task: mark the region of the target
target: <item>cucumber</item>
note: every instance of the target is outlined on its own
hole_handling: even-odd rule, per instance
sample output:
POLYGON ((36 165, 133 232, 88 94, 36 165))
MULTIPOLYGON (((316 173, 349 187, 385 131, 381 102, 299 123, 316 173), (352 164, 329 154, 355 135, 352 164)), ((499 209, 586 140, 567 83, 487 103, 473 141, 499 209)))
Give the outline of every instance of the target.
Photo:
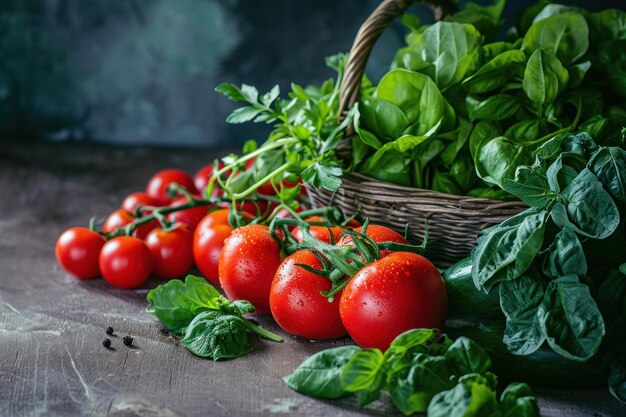
POLYGON ((448 297, 448 314, 453 316, 474 317, 488 319, 499 319, 503 318, 499 302, 499 297, 498 288, 494 287, 488 295, 475 287, 471 273, 472 261, 470 256, 451 266, 442 274, 446 285, 448 297))
POLYGON ((504 320, 482 321, 448 318, 445 324, 445 330, 448 335, 453 338, 465 336, 475 341, 489 353, 493 362, 492 371, 501 379, 506 382, 521 381, 537 386, 550 387, 590 387, 605 386, 608 376, 606 368, 597 356, 586 362, 577 362, 566 359, 547 348, 543 347, 531 355, 521 356, 510 353, 502 342, 505 325, 504 320))

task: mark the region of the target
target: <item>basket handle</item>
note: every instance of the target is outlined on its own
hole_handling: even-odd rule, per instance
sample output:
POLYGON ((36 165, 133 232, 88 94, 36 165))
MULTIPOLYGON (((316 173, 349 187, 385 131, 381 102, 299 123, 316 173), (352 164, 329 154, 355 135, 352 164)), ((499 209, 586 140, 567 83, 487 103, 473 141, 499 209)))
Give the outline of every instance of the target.
POLYGON ((395 18, 400 17, 413 2, 420 2, 426 4, 432 9, 437 20, 441 20, 455 11, 456 7, 454 0, 384 0, 367 19, 359 29, 349 54, 340 89, 339 119, 344 120, 346 112, 357 102, 361 81, 370 53, 379 37, 395 18))

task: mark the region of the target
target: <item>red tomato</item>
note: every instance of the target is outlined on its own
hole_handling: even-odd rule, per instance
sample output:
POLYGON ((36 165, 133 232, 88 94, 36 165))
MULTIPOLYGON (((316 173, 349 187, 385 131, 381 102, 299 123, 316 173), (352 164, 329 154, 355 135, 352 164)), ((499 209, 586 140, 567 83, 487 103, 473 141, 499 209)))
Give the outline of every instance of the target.
POLYGON ((341 293, 337 294, 332 303, 319 292, 331 290, 331 281, 319 275, 307 271, 296 264, 304 264, 316 269, 321 269, 322 265, 318 258, 309 251, 298 251, 286 258, 279 267, 273 280, 270 292, 270 306, 272 315, 280 327, 288 333, 304 338, 318 340, 338 338, 345 335, 346 331, 341 321, 339 313, 339 301, 341 293))
POLYGON ((168 195, 166 191, 169 185, 176 182, 190 192, 196 194, 197 192, 193 179, 188 174, 181 170, 177 169, 166 169, 158 172, 150 179, 147 185, 146 192, 149 196, 159 201, 163 204, 169 204, 173 199, 168 195))
MULTIPOLYGON (((213 205, 205 205, 190 208, 170 213, 166 217, 167 220, 173 223, 183 223, 189 226, 193 230, 207 213, 212 206, 213 205)), ((173 201, 171 205, 176 206, 184 204, 188 202, 187 197, 182 197, 173 201)))
POLYGON ((385 351, 394 338, 405 331, 415 328, 438 328, 444 323, 447 307, 447 293, 443 279, 436 267, 423 256, 407 252, 395 252, 366 266, 357 273, 344 288, 340 303, 340 317, 349 334, 360 347, 367 348, 377 348, 385 351))
MULTIPOLYGON (((333 237, 333 241, 337 242, 340 234, 346 229, 338 226, 327 227, 323 226, 317 226, 313 225, 315 226, 310 226, 309 231, 313 237, 317 239, 326 243, 331 243, 331 232, 333 237)), ((292 234, 297 241, 301 243, 303 239, 303 235, 301 229, 297 227, 292 231, 292 234)), ((305 219, 305 221, 310 222, 324 222, 324 219, 320 216, 313 216, 305 219)))
MULTIPOLYGON (((203 195, 206 188, 209 183, 211 178, 213 174, 213 164, 208 164, 197 171, 193 179, 195 187, 199 193, 203 195)), ((215 181, 213 188, 212 196, 219 196, 223 194, 223 191, 219 188, 219 184, 215 181)), ((219 162, 218 169, 222 169, 226 165, 222 162, 219 162)), ((223 174, 223 177, 227 177, 231 173, 230 169, 223 174)))
MULTIPOLYGON (((103 231, 111 233, 116 229, 125 226, 135 220, 133 216, 121 209, 118 209, 108 216, 102 228, 103 231)), ((159 226, 159 222, 157 220, 153 220, 135 229, 132 235, 140 239, 144 239, 151 230, 159 226)))
MULTIPOLYGON (((229 209, 220 209, 207 214, 200 222, 195 231, 193 241, 193 255, 196 265, 204 277, 209 281, 215 284, 219 284, 219 272, 218 268, 219 258, 225 239, 229 237, 234 229, 228 222, 229 213, 229 209)), ((248 220, 252 220, 255 217, 247 213, 243 212, 243 216, 248 220)))
POLYGON ((80 279, 89 279, 94 278, 100 275, 98 263, 99 254, 105 242, 104 237, 97 233, 87 228, 79 227, 75 227, 67 230, 61 234, 56 243, 55 251, 56 257, 60 265, 69 273, 80 279))
POLYGON ((112 285, 119 288, 128 289, 137 288, 146 282, 150 275, 153 264, 152 254, 143 241, 135 237, 121 236, 109 240, 103 247, 99 257, 99 265, 103 278, 112 285))
POLYGON ((219 277, 221 286, 229 299, 234 300, 246 300, 254 305, 258 314, 266 314, 270 313, 269 300, 270 288, 275 274, 282 260, 280 244, 271 236, 268 226, 253 224, 235 229, 225 242, 219 260, 219 277))
POLYGON ((129 213, 134 214, 136 210, 140 207, 149 206, 157 206, 157 207, 161 205, 160 201, 153 198, 144 192, 135 192, 128 195, 122 202, 121 209, 129 213))
MULTIPOLYGON (((376 243, 391 242, 405 244, 410 244, 403 236, 391 229, 384 226, 369 224, 366 231, 366 235, 373 239, 376 243)), ((346 236, 337 244, 342 245, 352 245, 352 237, 346 236)), ((389 250, 380 250, 380 258, 384 258, 393 252, 389 250)), ((357 232, 362 232, 362 227, 354 229, 357 232)))
POLYGON ((194 263, 193 256, 193 231, 186 224, 177 224, 173 230, 165 231, 161 228, 155 228, 148 234, 145 240, 145 244, 152 253, 153 261, 153 272, 160 277, 165 278, 179 278, 186 274, 192 268, 194 263))

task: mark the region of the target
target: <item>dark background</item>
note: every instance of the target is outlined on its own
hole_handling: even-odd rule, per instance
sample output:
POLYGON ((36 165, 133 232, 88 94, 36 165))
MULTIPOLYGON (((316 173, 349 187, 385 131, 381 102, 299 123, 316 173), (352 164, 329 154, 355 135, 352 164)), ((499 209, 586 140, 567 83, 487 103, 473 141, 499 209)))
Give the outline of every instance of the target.
MULTIPOLYGON (((324 57, 342 51, 348 51, 358 27, 378 4, 379 0, 0 0, 0 140, 6 144, 30 140, 107 142, 117 144, 139 144, 214 147, 236 146, 251 138, 263 141, 268 127, 249 124, 233 126, 225 124, 224 119, 235 106, 212 89, 221 82, 248 83, 266 91, 277 82, 285 93, 291 81, 301 84, 319 83, 335 74, 324 66, 324 57)), ((405 30, 397 23, 379 41, 368 66, 368 73, 375 80, 384 73, 396 49, 401 45, 405 30)), ((621 0, 580 0, 567 2, 595 10, 623 5, 621 0)), ((518 11, 533 2, 509 0, 504 14, 511 23, 518 11)), ((411 9, 426 21, 432 20, 429 10, 421 5, 411 9)))

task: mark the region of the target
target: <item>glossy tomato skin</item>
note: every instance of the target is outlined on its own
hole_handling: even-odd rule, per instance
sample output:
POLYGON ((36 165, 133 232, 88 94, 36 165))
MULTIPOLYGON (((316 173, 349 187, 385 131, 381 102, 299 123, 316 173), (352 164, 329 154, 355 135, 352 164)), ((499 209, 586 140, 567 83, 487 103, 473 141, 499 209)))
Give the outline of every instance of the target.
POLYGON ((103 278, 112 285, 118 288, 127 289, 137 288, 146 282, 150 275, 153 263, 152 254, 143 241, 135 237, 121 236, 109 240, 103 247, 99 257, 99 265, 103 278))
MULTIPOLYGON (((378 243, 389 242, 404 244, 409 244, 409 242, 401 235, 395 231, 387 227, 373 224, 368 224, 365 234, 378 243)), ((352 245, 352 237, 346 236, 337 244, 342 245, 352 245)), ((389 250, 380 250, 380 258, 384 258, 393 252, 389 250)), ((357 227, 354 231, 362 233, 362 227, 357 227)))
POLYGON ((134 214, 136 210, 140 207, 151 206, 155 206, 157 207, 161 205, 161 202, 151 197, 145 192, 135 192, 128 195, 122 202, 121 209, 130 214, 134 214))
MULTIPOLYGON (((183 223, 189 226, 193 231, 199 223, 213 206, 211 205, 204 205, 190 208, 169 213, 166 217, 167 220, 173 223, 183 223)), ((176 206, 185 204, 189 201, 186 197, 182 197, 175 200, 171 203, 172 206, 176 206)))
POLYGON ((280 244, 271 236, 268 226, 252 224, 235 229, 225 242, 219 260, 219 277, 221 286, 229 299, 234 300, 247 300, 255 306, 257 314, 270 314, 269 298, 272 281, 277 270, 282 261, 280 244))
POLYGON ((444 321, 447 308, 447 294, 443 279, 435 266, 422 256, 406 252, 395 252, 366 266, 357 273, 344 288, 340 303, 340 317, 349 334, 361 348, 376 348, 385 351, 394 338, 405 331, 415 328, 440 328, 444 321))
POLYGON ((273 280, 270 292, 270 306, 272 315, 280 327, 288 333, 301 337, 314 340, 334 339, 347 335, 339 314, 339 301, 341 293, 337 294, 332 303, 319 292, 331 290, 331 283, 328 279, 321 276, 307 271, 297 264, 304 264, 316 269, 320 269, 322 265, 318 258, 309 251, 298 251, 286 258, 279 267, 273 280))
MULTIPOLYGON (((309 230, 312 236, 321 241, 327 243, 331 244, 331 233, 332 235, 332 240, 335 244, 338 240, 340 235, 345 229, 338 226, 329 227, 312 225, 309 230)), ((297 241, 301 243, 303 239, 303 232, 297 227, 292 230, 292 234, 297 241)), ((324 222, 324 219, 320 216, 312 216, 305 219, 305 221, 310 222, 324 222)))
MULTIPOLYGON (((219 209, 208 214, 200 221, 194 233, 193 244, 193 257, 198 268, 204 277, 213 284, 219 285, 219 271, 218 267, 220 254, 224 245, 224 241, 229 237, 234 229, 228 222, 229 213, 229 209, 219 209)), ((248 213, 242 212, 243 216, 251 221, 254 217, 248 213)))
POLYGON ((160 277, 169 279, 182 277, 187 274, 194 264, 193 255, 193 232, 190 227, 182 223, 176 225, 172 230, 166 231, 161 228, 155 228, 148 234, 145 240, 145 244, 152 253, 153 263, 153 273, 160 277))
POLYGON ((81 280, 90 279, 100 276, 100 271, 98 261, 100 252, 105 242, 104 237, 94 231, 81 227, 75 227, 67 230, 61 234, 56 243, 55 252, 57 260, 62 267, 69 273, 81 280))
POLYGON ((159 201, 164 205, 171 203, 172 199, 167 193, 168 186, 173 183, 177 183, 193 194, 198 194, 192 178, 188 174, 181 170, 177 169, 166 169, 158 172, 149 180, 146 189, 146 193, 151 197, 159 201))
MULTIPOLYGON (((135 218, 127 212, 121 209, 118 209, 109 215, 105 221, 102 230, 109 233, 120 227, 125 226, 135 220, 135 218)), ((151 230, 159 226, 159 222, 157 220, 153 220, 135 229, 132 235, 140 239, 144 239, 151 230)))

